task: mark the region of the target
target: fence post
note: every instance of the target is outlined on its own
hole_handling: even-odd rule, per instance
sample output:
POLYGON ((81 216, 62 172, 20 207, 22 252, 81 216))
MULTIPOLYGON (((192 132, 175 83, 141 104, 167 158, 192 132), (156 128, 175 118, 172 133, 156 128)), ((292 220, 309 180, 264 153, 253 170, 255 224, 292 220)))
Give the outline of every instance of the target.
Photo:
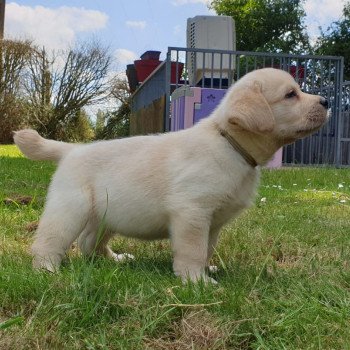
POLYGON ((337 83, 338 95, 337 101, 336 101, 338 105, 335 109, 337 114, 338 119, 337 122, 337 133, 336 138, 337 136, 336 155, 336 166, 338 169, 341 165, 341 158, 342 126, 343 126, 342 122, 343 118, 342 113, 342 104, 343 82, 344 60, 344 59, 345 58, 341 57, 339 62, 338 73, 338 79, 339 79, 337 83))
POLYGON ((165 103, 164 122, 164 131, 166 132, 170 131, 170 105, 171 85, 171 50, 169 47, 167 52, 166 59, 166 70, 165 75, 166 73, 165 80, 165 103))

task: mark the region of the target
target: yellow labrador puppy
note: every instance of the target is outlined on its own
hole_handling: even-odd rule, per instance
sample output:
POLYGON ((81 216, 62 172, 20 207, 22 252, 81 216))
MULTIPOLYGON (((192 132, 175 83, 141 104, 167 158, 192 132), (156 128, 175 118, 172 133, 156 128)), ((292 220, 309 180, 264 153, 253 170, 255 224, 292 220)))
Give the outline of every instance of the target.
POLYGON ((51 183, 44 212, 41 218, 32 248, 35 267, 55 271, 74 240, 78 239, 78 244, 83 254, 89 255, 94 252, 120 260, 121 256, 114 254, 106 244, 114 232, 124 236, 148 240, 170 238, 172 247, 174 272, 183 279, 213 281, 206 275, 205 270, 215 248, 221 227, 251 204, 257 188, 261 165, 266 164, 276 151, 282 146, 314 132, 326 122, 328 117, 328 102, 322 97, 303 93, 298 85, 288 73, 276 69, 268 68, 254 71, 246 75, 229 89, 219 106, 209 117, 189 129, 177 132, 151 136, 141 136, 89 144, 72 144, 43 139, 35 130, 22 130, 15 133, 14 138, 16 144, 27 157, 37 160, 52 160, 58 162, 58 168, 51 183), (99 240, 97 234, 103 220, 107 228, 105 235, 99 240))

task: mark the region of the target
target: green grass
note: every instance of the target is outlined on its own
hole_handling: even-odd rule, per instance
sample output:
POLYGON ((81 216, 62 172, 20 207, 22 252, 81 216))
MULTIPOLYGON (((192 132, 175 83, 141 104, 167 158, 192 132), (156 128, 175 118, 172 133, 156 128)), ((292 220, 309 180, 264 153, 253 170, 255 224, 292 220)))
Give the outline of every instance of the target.
POLYGON ((50 178, 55 168, 53 164, 32 161, 22 158, 13 146, 0 146, 0 349, 232 349, 350 349, 350 169, 287 169, 275 171, 264 171, 256 204, 236 221, 224 228, 213 262, 220 266, 214 277, 219 281, 219 286, 189 285, 184 286, 172 275, 170 250, 167 241, 147 243, 117 238, 111 243, 114 251, 133 253, 137 260, 119 265, 102 258, 92 262, 81 257, 74 247, 59 273, 53 274, 33 271, 28 250, 33 233, 27 231, 27 224, 39 219, 50 178), (7 198, 15 198, 19 195, 31 196, 32 200, 26 205, 3 202, 7 198))

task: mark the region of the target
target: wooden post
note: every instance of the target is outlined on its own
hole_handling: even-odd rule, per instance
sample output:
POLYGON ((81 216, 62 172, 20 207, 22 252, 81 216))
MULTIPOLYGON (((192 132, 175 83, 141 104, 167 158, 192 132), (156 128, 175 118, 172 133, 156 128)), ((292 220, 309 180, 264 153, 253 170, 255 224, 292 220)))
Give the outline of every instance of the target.
POLYGON ((4 30, 5 14, 5 10, 6 0, 0 0, 0 39, 1 41, 4 37, 4 30))
POLYGON ((3 85, 3 78, 4 74, 3 63, 3 49, 2 51, 3 46, 2 39, 3 41, 4 35, 4 28, 5 12, 5 8, 6 0, 0 0, 0 84, 3 85))

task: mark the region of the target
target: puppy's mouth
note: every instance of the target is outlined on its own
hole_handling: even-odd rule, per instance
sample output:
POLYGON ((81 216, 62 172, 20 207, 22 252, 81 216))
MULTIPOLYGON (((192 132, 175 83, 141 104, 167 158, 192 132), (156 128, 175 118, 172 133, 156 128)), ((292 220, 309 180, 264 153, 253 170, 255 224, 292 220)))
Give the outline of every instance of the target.
POLYGON ((300 137, 304 135, 308 135, 313 133, 320 129, 328 120, 330 115, 330 114, 329 110, 327 113, 321 116, 317 115, 309 115, 307 118, 307 125, 304 127, 296 130, 296 134, 300 137))
POLYGON ((301 136, 310 134, 315 132, 321 128, 323 124, 323 123, 319 125, 320 126, 307 128, 302 129, 298 129, 295 133, 301 136))

